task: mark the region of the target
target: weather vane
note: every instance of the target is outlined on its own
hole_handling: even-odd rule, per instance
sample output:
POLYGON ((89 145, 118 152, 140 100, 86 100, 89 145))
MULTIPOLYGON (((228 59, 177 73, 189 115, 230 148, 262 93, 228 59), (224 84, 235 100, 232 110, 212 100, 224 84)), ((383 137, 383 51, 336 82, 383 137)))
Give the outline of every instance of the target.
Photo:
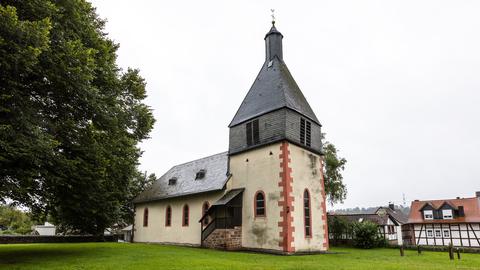
POLYGON ((272 24, 274 25, 275 23, 275 13, 274 15, 275 9, 271 9, 272 24))

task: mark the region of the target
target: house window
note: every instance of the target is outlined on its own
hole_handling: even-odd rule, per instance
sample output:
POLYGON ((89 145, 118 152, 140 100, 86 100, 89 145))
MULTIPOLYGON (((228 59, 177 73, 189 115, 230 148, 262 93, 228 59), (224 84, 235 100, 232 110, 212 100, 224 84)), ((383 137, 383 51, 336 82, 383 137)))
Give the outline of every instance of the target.
POLYGON ((442 211, 443 215, 443 219, 453 219, 453 217, 452 210, 450 209, 445 209, 442 211))
POLYGON ((388 234, 394 234, 395 233, 395 229, 393 225, 388 225, 388 234))
POLYGON ((433 237, 433 230, 428 230, 426 231, 427 233, 427 237, 433 237))
POLYGON ((300 140, 301 144, 303 144, 309 147, 311 146, 311 122, 301 118, 300 125, 300 140))
POLYGON ((311 221, 311 210, 310 197, 308 189, 307 188, 304 192, 304 198, 303 202, 304 208, 304 218, 305 236, 306 238, 310 238, 312 236, 311 221))
POLYGON ((182 226, 189 226, 189 206, 187 205, 186 204, 183 208, 183 213, 182 226))
POLYGON ((202 179, 205 177, 206 172, 207 171, 203 169, 199 171, 196 173, 196 175, 195 180, 202 179))
POLYGON ((441 231, 439 230, 435 230, 435 237, 437 237, 441 238, 442 236, 441 231))
POLYGON ((450 236, 450 231, 448 230, 444 230, 443 233, 444 238, 449 238, 450 236))
POLYGON ((144 227, 148 227, 148 208, 146 208, 144 209, 143 218, 143 225, 144 227))
POLYGON ((246 131, 247 145, 250 146, 257 144, 260 142, 259 135, 259 121, 260 120, 256 119, 246 124, 246 131))
POLYGON ((431 210, 426 210, 422 211, 424 212, 424 219, 428 220, 432 220, 433 218, 433 211, 431 210))
POLYGON ((165 222, 165 226, 167 226, 167 227, 171 226, 171 223, 172 211, 170 206, 167 206, 166 211, 165 222))
MULTIPOLYGON (((207 212, 209 208, 209 204, 206 200, 206 202, 204 202, 202 209, 202 216, 204 216, 207 212)), ((204 217, 203 221, 203 225, 206 226, 209 224, 209 217, 207 216, 205 217, 204 217)))
POLYGON ((255 195, 254 207, 255 209, 255 217, 265 217, 266 213, 265 208, 265 196, 263 192, 264 191, 257 191, 257 192, 255 195))
POLYGON ((169 179, 168 185, 176 185, 177 181, 177 178, 175 177, 173 177, 169 179))

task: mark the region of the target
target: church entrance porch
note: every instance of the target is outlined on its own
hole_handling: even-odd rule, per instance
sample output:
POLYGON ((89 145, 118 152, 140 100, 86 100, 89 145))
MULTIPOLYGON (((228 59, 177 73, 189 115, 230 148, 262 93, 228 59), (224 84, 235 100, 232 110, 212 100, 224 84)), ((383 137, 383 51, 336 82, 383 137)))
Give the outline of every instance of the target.
POLYGON ((202 226, 201 239, 201 245, 204 247, 219 249, 224 249, 233 250, 241 248, 242 230, 242 213, 243 193, 244 189, 234 189, 227 192, 224 196, 214 203, 202 217, 199 222, 203 224, 205 219, 209 219, 209 223, 205 226, 202 226))

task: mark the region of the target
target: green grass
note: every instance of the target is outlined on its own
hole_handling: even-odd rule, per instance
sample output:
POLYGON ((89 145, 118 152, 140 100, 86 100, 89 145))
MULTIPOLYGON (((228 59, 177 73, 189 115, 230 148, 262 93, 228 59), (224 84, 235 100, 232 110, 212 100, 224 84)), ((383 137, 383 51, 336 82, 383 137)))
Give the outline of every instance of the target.
POLYGON ((462 259, 450 261, 446 252, 430 252, 426 251, 420 256, 414 251, 405 251, 405 257, 399 257, 399 251, 394 249, 382 249, 364 250, 344 248, 335 248, 331 249, 338 254, 307 255, 303 256, 285 256, 239 252, 227 252, 195 248, 167 246, 150 244, 94 243, 81 243, 77 244, 34 244, 0 245, 0 269, 129 269, 179 269, 183 270, 198 269, 226 269, 230 270, 239 269, 327 269, 331 270, 352 269, 480 269, 480 255, 474 254, 462 254, 462 259))

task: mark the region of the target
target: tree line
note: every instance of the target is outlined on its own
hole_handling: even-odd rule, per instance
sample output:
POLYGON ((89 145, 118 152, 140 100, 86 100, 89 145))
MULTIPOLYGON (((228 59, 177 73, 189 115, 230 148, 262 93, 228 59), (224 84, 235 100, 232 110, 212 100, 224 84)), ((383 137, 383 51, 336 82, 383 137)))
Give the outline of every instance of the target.
MULTIPOLYGON (((66 233, 89 234, 101 235, 107 227, 130 224, 133 220, 132 199, 156 180, 156 175, 138 171, 138 160, 142 153, 138 144, 147 138, 155 122, 151 108, 144 103, 146 96, 146 84, 138 69, 121 70, 116 63, 119 45, 109 38, 104 28, 105 21, 99 18, 91 4, 83 0, 35 0, 29 1, 1 0, 0 5, 0 202, 26 207, 37 222, 48 220, 60 226, 59 230, 66 233)), ((324 171, 326 192, 330 203, 342 202, 347 195, 342 174, 347 160, 338 156, 336 146, 326 141, 324 171)))

